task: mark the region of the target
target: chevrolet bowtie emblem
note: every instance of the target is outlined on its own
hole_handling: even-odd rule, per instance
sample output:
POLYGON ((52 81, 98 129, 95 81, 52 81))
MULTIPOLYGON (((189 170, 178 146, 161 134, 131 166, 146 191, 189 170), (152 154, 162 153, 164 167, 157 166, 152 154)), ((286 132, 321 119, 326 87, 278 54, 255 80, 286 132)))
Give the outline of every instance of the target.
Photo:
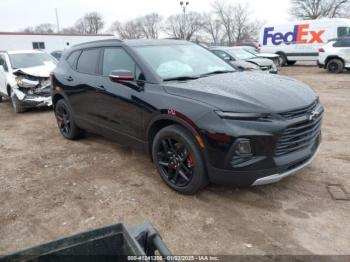
POLYGON ((321 113, 315 110, 311 112, 309 116, 309 121, 312 121, 321 113))

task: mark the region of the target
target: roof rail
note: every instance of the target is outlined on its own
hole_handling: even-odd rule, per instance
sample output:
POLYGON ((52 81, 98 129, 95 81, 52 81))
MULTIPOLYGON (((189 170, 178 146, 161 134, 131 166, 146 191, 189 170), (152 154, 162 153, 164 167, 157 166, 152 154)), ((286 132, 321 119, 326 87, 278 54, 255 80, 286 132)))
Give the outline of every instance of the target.
POLYGON ((116 38, 112 38, 110 39, 98 40, 94 41, 86 42, 74 45, 71 47, 75 47, 82 46, 92 44, 98 43, 109 42, 124 42, 121 40, 116 38))

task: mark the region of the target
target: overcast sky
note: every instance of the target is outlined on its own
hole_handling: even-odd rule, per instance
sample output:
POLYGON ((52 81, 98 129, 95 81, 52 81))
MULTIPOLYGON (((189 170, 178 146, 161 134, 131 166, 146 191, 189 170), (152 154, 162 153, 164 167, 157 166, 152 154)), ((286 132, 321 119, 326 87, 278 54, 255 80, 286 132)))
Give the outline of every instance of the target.
MULTIPOLYGON (((51 23, 56 24, 55 11, 56 7, 58 10, 61 28, 72 26, 76 20, 88 12, 96 11, 102 14, 106 23, 105 31, 114 20, 124 21, 153 12, 157 12, 165 17, 180 12, 179 0, 81 0, 0 0, 0 31, 17 31, 29 26, 34 26, 41 23, 51 23)), ((288 14, 289 0, 226 0, 235 4, 237 2, 248 3, 252 12, 252 17, 268 22, 283 22, 290 19, 288 14)), ((189 0, 190 4, 188 8, 189 11, 210 11, 212 0, 189 0)))

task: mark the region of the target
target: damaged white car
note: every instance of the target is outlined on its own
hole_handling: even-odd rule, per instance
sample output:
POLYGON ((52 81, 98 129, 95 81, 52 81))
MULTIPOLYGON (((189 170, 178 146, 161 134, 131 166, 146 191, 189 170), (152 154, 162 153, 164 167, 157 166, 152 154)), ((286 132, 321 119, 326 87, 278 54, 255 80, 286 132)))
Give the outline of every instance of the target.
POLYGON ((13 107, 16 113, 24 112, 26 109, 35 107, 50 106, 52 105, 50 84, 50 74, 57 64, 57 60, 50 55, 44 52, 35 50, 31 50, 27 51, 0 51, 0 103, 3 97, 8 98, 12 101, 13 107))

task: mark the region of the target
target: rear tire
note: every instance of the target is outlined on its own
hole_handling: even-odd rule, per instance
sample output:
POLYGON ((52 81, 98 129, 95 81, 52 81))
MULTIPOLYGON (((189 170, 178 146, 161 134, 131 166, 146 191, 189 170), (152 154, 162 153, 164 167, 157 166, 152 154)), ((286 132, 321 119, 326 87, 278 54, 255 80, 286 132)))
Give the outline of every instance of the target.
POLYGON ((12 103, 13 108, 16 114, 17 113, 21 113, 25 112, 26 109, 25 108, 21 102, 18 98, 16 94, 11 90, 11 94, 10 98, 12 103))
POLYGON ((292 66, 296 64, 296 61, 287 61, 287 64, 290 66, 292 66))
POLYGON ((336 58, 329 60, 328 62, 326 67, 327 67, 328 72, 338 74, 342 72, 343 72, 344 68, 344 64, 340 59, 336 58))
POLYGON ((0 98, 0 104, 3 100, 2 96, 1 95, 0 98))
POLYGON ((69 106, 65 100, 61 99, 56 103, 55 108, 55 114, 59 130, 63 137, 70 140, 75 140, 80 138, 84 135, 84 131, 77 126, 74 120, 73 114, 69 106))
POLYGON ((200 150, 192 134, 183 127, 177 125, 173 125, 161 129, 156 135, 153 141, 152 150, 152 158, 160 176, 167 185, 174 190, 182 194, 190 195, 195 194, 206 186, 207 186, 209 182, 204 159, 200 150))

